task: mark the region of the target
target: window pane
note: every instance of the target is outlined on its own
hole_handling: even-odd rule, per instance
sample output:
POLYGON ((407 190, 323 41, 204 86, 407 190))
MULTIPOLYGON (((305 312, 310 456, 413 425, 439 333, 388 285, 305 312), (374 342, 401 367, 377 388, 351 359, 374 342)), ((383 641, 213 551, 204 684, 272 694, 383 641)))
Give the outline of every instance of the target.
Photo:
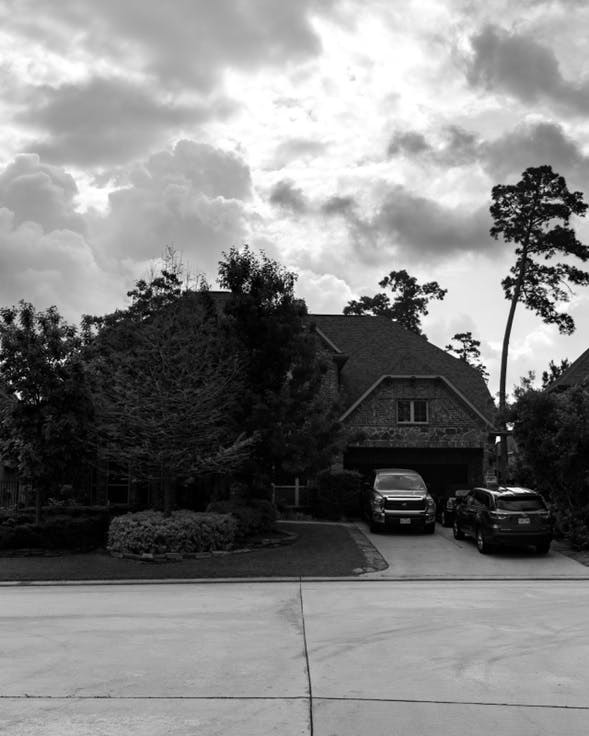
POLYGON ((414 406, 414 422, 427 422, 427 406, 425 400, 416 400, 413 402, 414 406))
POLYGON ((398 409, 398 422, 411 422, 411 402, 408 400, 399 400, 397 405, 398 409))

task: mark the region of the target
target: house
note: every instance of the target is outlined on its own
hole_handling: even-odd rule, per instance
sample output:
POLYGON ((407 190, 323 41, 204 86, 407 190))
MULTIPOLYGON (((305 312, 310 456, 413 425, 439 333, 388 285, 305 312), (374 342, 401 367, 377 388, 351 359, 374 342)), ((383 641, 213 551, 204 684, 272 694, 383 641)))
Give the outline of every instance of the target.
POLYGON ((568 369, 555 380, 549 387, 549 391, 558 390, 562 390, 579 385, 589 386, 589 348, 571 364, 568 369))
POLYGON ((477 370, 385 317, 330 315, 310 315, 309 319, 325 354, 331 356, 331 369, 327 379, 333 396, 341 398, 343 409, 340 419, 348 437, 341 461, 344 468, 366 472, 377 467, 408 467, 420 472, 434 495, 445 495, 457 488, 481 484, 494 461, 495 406, 487 385, 477 370))

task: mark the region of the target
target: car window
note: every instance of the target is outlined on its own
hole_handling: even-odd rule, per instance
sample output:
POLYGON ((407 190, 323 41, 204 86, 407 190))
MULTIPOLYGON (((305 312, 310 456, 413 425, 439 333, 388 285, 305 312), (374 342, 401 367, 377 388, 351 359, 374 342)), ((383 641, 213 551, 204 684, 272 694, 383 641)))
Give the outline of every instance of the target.
POLYGON ((490 500, 488 495, 482 491, 474 490, 473 494, 477 502, 484 506, 484 507, 489 508, 490 506, 490 500))
POLYGON ((426 490, 426 487, 423 481, 419 476, 406 474, 402 475, 384 474, 376 476, 375 487, 378 490, 426 490))
POLYGON ((531 511, 546 510, 546 505, 540 496, 529 496, 513 496, 498 498, 496 504, 497 509, 512 511, 531 511))

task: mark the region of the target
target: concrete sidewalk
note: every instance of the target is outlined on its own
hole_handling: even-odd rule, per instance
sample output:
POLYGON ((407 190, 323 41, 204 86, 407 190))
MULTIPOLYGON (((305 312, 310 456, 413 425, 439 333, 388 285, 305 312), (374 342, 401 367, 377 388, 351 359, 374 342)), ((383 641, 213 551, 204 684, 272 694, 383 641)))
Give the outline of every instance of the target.
POLYGON ((144 736, 183 735, 221 736, 331 736, 452 735, 469 732, 516 734, 523 736, 586 736, 589 707, 586 680, 589 640, 586 615, 589 605, 589 584, 569 581, 452 582, 364 580, 326 583, 318 582, 87 586, 41 586, 2 588, 0 614, 0 735, 5 736, 144 736))

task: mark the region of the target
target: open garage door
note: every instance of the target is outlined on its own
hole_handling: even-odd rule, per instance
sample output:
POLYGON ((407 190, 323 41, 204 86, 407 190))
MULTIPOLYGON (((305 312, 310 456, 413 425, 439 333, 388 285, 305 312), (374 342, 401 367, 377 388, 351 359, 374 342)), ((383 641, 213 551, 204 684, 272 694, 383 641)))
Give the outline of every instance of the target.
POLYGON ((357 470, 366 475, 375 469, 391 467, 413 469, 423 477, 431 494, 436 497, 449 495, 458 488, 469 488, 483 483, 483 449, 431 448, 349 448, 344 455, 344 468, 352 470, 357 470))

